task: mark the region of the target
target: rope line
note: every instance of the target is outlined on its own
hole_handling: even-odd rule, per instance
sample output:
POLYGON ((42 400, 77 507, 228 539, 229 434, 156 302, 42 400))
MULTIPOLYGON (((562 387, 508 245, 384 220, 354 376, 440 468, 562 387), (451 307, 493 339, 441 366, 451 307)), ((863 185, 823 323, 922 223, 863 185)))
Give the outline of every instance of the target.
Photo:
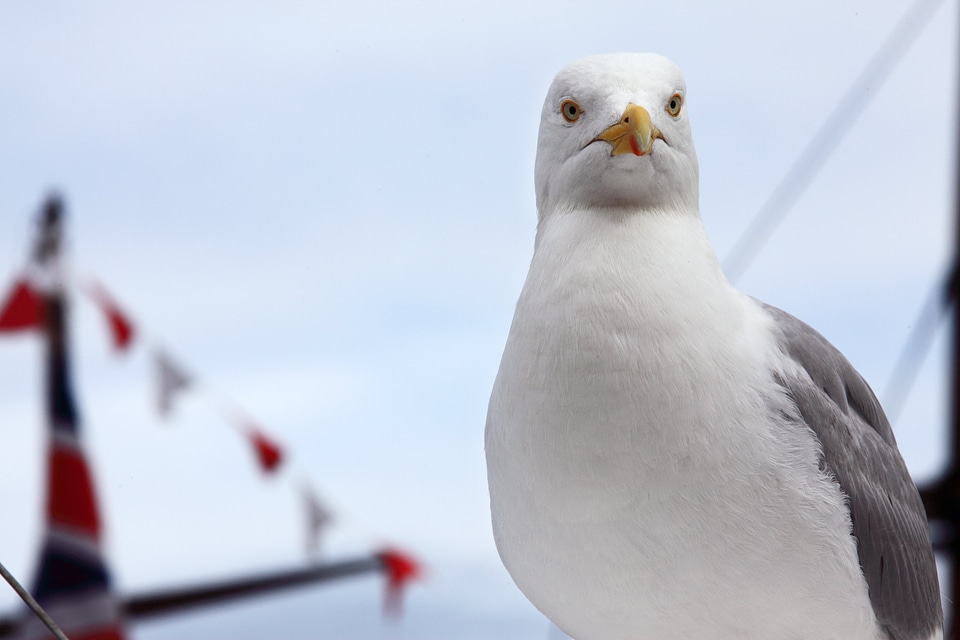
POLYGON ((55 622, 37 602, 31 595, 15 578, 6 568, 1 562, 0 565, 0 573, 20 597, 32 611, 54 635, 59 640, 70 640, 63 632, 55 622))
POLYGON ((729 281, 735 284, 804 192, 879 91, 895 66, 902 59, 944 0, 916 0, 899 22, 845 94, 744 230, 724 260, 723 267, 729 281))
POLYGON ((926 358, 937 332, 949 310, 954 304, 954 269, 951 268, 949 272, 938 280, 928 293, 911 330, 899 354, 883 394, 883 405, 891 424, 895 424, 903 409, 921 367, 926 358))

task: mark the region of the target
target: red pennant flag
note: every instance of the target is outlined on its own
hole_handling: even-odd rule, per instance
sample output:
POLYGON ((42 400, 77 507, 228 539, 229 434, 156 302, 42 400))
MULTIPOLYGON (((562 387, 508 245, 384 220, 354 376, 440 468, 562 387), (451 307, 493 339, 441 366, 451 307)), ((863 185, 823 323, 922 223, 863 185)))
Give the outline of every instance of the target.
POLYGON ((253 445, 259 462, 264 472, 269 473, 273 472, 279 467, 283 460, 283 453, 280 447, 272 441, 266 437, 263 433, 256 429, 250 429, 248 434, 253 445))
POLYGON ((7 331, 15 331, 40 328, 42 324, 43 313, 41 296, 31 287, 26 279, 20 279, 15 284, 13 290, 0 309, 0 332, 7 331))
POLYGON ((405 586, 412 580, 420 578, 422 574, 422 568, 418 562, 410 556, 394 549, 386 549, 377 554, 384 567, 387 579, 384 609, 385 613, 395 615, 401 614, 402 596, 405 586))
POLYGON ((126 317, 115 307, 110 307, 107 312, 114 340, 114 344, 117 349, 121 351, 127 348, 132 341, 133 335, 133 327, 126 317))
POLYGON ((98 284, 93 284, 88 287, 88 291, 105 315, 110 328, 114 346, 117 351, 125 351, 132 343, 135 332, 133 324, 129 319, 119 308, 103 287, 98 284))

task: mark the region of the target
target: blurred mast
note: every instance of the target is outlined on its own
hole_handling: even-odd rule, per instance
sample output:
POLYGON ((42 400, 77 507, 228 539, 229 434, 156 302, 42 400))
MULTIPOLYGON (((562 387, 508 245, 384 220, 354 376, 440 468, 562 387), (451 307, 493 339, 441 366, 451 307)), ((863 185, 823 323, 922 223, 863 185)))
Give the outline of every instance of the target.
MULTIPOLYGON (((955 87, 956 103, 954 174, 954 204, 955 212, 954 249, 946 299, 946 303, 953 313, 950 376, 950 424, 948 436, 948 459, 941 475, 920 491, 927 513, 935 549, 947 556, 949 575, 950 592, 947 599, 948 607, 944 613, 947 626, 944 637, 960 640, 960 311, 957 306, 960 290, 960 215, 960 77, 955 87)), ((960 49, 960 35, 958 35, 958 49, 960 49)), ((958 64, 956 73, 960 76, 960 69, 958 64)))
MULTIPOLYGON (((960 597, 960 526, 960 449, 960 312, 957 307, 959 279, 958 270, 960 263, 960 79, 956 86, 956 108, 954 172, 955 241, 953 262, 950 280, 949 297, 953 313, 953 320, 951 366, 952 385, 951 406, 950 461, 943 482, 949 492, 950 562, 951 586, 950 603, 950 637, 960 640, 960 607, 957 602, 960 597)), ((960 50, 960 32, 958 32, 958 50, 960 50)), ((956 73, 960 77, 960 64, 956 73)))
MULTIPOLYGON (((44 402, 48 439, 47 451, 45 521, 41 551, 30 592, 73 640, 122 640, 126 637, 121 620, 121 611, 112 589, 110 575, 101 546, 102 523, 93 478, 82 447, 79 416, 73 395, 70 374, 67 286, 62 256, 64 206, 58 195, 50 195, 41 210, 31 266, 37 290, 41 291, 43 323, 42 329, 46 350, 44 402)), ((25 613, 19 631, 22 638, 47 638, 48 634, 31 615, 25 613)))

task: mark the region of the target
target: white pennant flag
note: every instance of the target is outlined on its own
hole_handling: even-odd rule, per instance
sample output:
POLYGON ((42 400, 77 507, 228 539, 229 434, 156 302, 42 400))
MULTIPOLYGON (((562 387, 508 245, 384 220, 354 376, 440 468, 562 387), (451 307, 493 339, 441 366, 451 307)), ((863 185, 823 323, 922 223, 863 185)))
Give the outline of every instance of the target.
POLYGON ((304 483, 301 488, 307 519, 307 550, 309 554, 314 555, 318 553, 323 532, 333 520, 333 515, 318 498, 309 484, 304 483))
POLYGON ((166 353, 158 349, 153 352, 157 377, 157 407, 161 417, 167 417, 171 411, 174 396, 181 391, 188 389, 193 384, 190 376, 185 373, 181 367, 174 363, 166 353))

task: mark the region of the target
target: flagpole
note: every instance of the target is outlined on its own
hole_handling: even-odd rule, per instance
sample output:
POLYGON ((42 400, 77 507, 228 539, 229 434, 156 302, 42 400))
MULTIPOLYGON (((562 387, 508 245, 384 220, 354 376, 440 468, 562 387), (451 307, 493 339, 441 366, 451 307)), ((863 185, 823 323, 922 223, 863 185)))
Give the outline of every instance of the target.
MULTIPOLYGON (((39 268, 48 270, 47 275, 51 276, 51 293, 47 301, 54 299, 59 303, 61 284, 61 276, 57 259, 59 255, 61 235, 62 204, 60 198, 54 195, 49 198, 44 206, 39 223, 41 227, 33 253, 33 261, 39 268)), ((34 614, 53 634, 59 640, 69 640, 53 619, 2 563, 0 563, 0 574, 34 614)), ((62 322, 50 321, 53 314, 44 309, 44 324, 49 342, 60 341, 56 344, 62 344, 62 322)))
POLYGON ((59 195, 51 194, 42 205, 32 259, 33 277, 39 288, 41 329, 46 350, 44 402, 47 427, 45 511, 39 556, 30 590, 35 597, 70 635, 86 637, 93 633, 105 640, 123 640, 127 637, 107 560, 102 549, 102 522, 93 472, 83 451, 81 421, 71 379, 68 279, 63 258, 65 206, 59 195))

